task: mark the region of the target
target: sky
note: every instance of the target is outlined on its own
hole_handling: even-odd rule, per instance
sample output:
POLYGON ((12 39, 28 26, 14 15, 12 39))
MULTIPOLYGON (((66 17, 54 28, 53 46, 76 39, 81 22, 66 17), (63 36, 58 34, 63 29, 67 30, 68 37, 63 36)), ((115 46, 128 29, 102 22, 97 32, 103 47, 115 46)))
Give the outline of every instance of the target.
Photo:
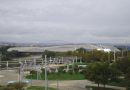
POLYGON ((130 42, 130 0, 0 0, 0 41, 17 42, 32 42, 36 43, 40 42, 55 41, 79 43, 117 43, 130 42))

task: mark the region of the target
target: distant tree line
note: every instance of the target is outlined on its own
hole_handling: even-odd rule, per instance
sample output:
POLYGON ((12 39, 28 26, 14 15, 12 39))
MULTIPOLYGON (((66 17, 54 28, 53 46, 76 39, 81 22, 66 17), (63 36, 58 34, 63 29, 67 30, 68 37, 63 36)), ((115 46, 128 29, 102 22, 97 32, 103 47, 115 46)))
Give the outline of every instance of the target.
POLYGON ((8 49, 12 47, 10 46, 1 46, 0 49, 0 57, 1 61, 13 60, 11 59, 21 57, 28 56, 28 54, 26 53, 22 53, 15 50, 8 52, 8 49))

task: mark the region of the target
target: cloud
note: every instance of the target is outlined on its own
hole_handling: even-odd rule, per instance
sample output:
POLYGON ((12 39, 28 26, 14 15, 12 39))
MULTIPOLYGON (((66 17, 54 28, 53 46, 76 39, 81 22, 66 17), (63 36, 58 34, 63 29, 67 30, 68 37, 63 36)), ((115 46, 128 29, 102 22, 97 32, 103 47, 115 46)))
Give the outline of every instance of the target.
POLYGON ((49 40, 60 40, 72 42, 119 42, 123 39, 130 41, 130 31, 129 33, 130 27, 130 10, 129 12, 130 5, 129 7, 130 1, 128 0, 1 0, 0 3, 0 41, 6 41, 25 42, 23 41, 30 42, 34 42, 38 41, 41 42, 49 40))

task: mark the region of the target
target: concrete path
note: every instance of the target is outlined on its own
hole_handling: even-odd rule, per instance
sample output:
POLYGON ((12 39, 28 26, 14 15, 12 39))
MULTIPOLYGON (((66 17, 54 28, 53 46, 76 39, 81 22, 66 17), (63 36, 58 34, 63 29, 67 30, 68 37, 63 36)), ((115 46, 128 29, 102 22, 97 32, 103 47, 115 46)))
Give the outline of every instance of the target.
MULTIPOLYGON (((60 90, 86 90, 85 86, 87 85, 90 86, 96 86, 98 85, 91 82, 92 81, 84 80, 67 80, 65 81, 58 81, 59 89, 60 90)), ((45 82, 43 81, 38 80, 37 82, 37 80, 33 80, 32 86, 33 85, 40 86, 44 86, 45 84, 45 82)), ((50 87, 57 88, 57 81, 48 81, 48 87, 50 87)), ((106 85, 106 87, 120 90, 127 90, 125 88, 121 87, 112 86, 106 85)), ((102 85, 101 85, 102 87, 104 86, 102 85)))
POLYGON ((11 81, 16 80, 14 81, 18 80, 18 76, 19 76, 17 72, 16 74, 16 70, 0 70, 0 77, 1 75, 0 80, 0 85, 4 85, 7 84, 8 81, 11 81))

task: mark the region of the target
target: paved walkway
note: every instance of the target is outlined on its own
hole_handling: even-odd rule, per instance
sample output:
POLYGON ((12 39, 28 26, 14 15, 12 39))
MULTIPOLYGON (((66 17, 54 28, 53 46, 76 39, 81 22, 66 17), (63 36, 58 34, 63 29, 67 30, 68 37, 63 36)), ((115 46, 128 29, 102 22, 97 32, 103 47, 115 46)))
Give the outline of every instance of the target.
POLYGON ((7 84, 8 80, 9 81, 16 80, 14 81, 18 80, 18 76, 19 76, 17 72, 15 71, 17 70, 0 70, 0 77, 1 75, 0 80, 0 84, 3 85, 7 84))
MULTIPOLYGON (((97 86, 97 84, 95 84, 87 80, 68 80, 64 81, 58 81, 59 86, 59 90, 86 90, 85 86, 87 85, 90 86, 97 86)), ((40 86, 44 86, 45 84, 45 82, 40 80, 36 81, 38 80, 33 80, 32 86, 33 85, 40 86)), ((57 81, 48 81, 48 86, 50 87, 57 88, 57 81)), ((106 85, 106 87, 120 90, 127 90, 125 88, 121 87, 112 86, 106 85)), ((103 88, 103 85, 102 86, 103 88)))

